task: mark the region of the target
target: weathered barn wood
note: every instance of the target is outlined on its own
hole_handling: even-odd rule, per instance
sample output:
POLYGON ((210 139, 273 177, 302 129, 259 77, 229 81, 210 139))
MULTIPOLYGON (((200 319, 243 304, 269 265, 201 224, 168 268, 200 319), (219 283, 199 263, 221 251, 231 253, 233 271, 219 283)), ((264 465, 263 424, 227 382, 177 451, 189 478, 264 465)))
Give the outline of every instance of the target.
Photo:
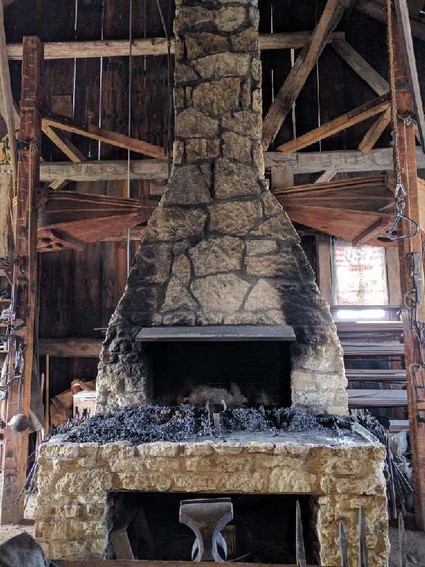
MULTIPOLYGON (((21 142, 17 183, 17 203, 14 218, 15 230, 14 255, 17 260, 13 269, 12 308, 18 321, 24 326, 18 337, 14 337, 9 341, 10 347, 8 380, 12 379, 16 371, 14 364, 17 351, 22 349, 23 365, 21 377, 13 382, 8 390, 7 407, 7 422, 20 412, 29 418, 31 398, 31 385, 34 357, 34 335, 36 331, 37 291, 37 190, 39 182, 39 151, 41 136, 41 88, 43 48, 39 38, 29 37, 24 40, 25 45, 22 76, 21 115, 19 138, 21 142)), ((26 479, 28 448, 28 431, 18 433, 8 427, 3 444, 3 461, 2 466, 3 478, 0 508, 0 524, 17 523, 23 519, 24 503, 23 491, 26 479)))
POLYGON ((361 106, 321 126, 316 129, 278 147, 277 150, 284 152, 294 152, 312 145, 317 142, 332 136, 342 131, 388 110, 389 106, 388 95, 384 96, 361 106))
POLYGON ((263 124, 263 135, 262 144, 264 149, 267 150, 277 134, 296 99, 304 85, 311 71, 328 41, 330 35, 334 30, 344 13, 345 9, 349 7, 350 2, 339 2, 336 0, 328 0, 323 13, 309 41, 297 59, 295 63, 268 111, 263 124))
MULTIPOLYGON (((291 167, 295 175, 320 173, 331 169, 337 172, 365 173, 369 172, 392 171, 394 167, 391 148, 381 148, 362 153, 356 150, 290 153, 274 152, 265 152, 265 159, 266 169, 285 167, 291 167)), ((42 162, 40 168, 41 181, 50 182, 62 177, 72 181, 83 182, 131 180, 163 180, 168 178, 168 164, 166 160, 143 159, 145 160, 131 160, 129 169, 127 161, 121 160, 88 161, 80 164, 74 164, 67 162, 42 162)), ((425 169, 425 157, 420 148, 416 150, 419 169, 425 169)), ((10 173, 10 166, 0 164, 0 173, 10 173)))
MULTIPOLYGON (((425 465, 425 424, 419 419, 424 405, 419 403, 415 383, 424 383, 424 369, 421 365, 421 346, 413 329, 412 315, 404 304, 403 308, 405 359, 410 432, 412 451, 412 460, 415 489, 415 513, 418 526, 423 529, 425 525, 425 481, 423 473, 425 465)), ((419 223, 419 208, 418 197, 419 189, 417 172, 415 128, 413 122, 407 124, 397 120, 396 141, 395 150, 398 154, 400 181, 407 189, 405 215, 419 223)), ((409 70, 406 64, 405 22, 401 21, 399 13, 393 25, 389 27, 394 39, 394 54, 392 62, 394 66, 395 100, 397 110, 403 115, 412 115, 415 108, 414 93, 408 85, 409 70)), ((422 259, 422 237, 419 230, 412 238, 403 239, 399 243, 401 286, 402 298, 415 288, 412 266, 412 254, 416 254, 422 259)), ((410 223, 403 221, 399 230, 406 235, 411 229, 410 223)), ((424 310, 419 308, 417 315, 420 321, 424 320, 424 310)), ((420 278, 424 277, 422 260, 420 268, 420 278)))
MULTIPOLYGON (((130 52, 130 44, 128 40, 110 40, 79 41, 65 42, 45 42, 45 59, 81 59, 107 57, 127 57, 130 52)), ((260 49, 265 50, 296 49, 303 48, 310 38, 312 32, 306 31, 291 32, 260 35, 260 49)), ((168 41, 164 36, 154 38, 141 38, 133 39, 131 43, 132 57, 149 56, 163 56, 168 54, 168 41)), ((22 60, 23 44, 7 44, 7 55, 10 60, 22 60)), ((344 32, 334 32, 328 39, 329 43, 344 38, 344 32)), ((174 38, 171 45, 171 53, 174 54, 174 38)))

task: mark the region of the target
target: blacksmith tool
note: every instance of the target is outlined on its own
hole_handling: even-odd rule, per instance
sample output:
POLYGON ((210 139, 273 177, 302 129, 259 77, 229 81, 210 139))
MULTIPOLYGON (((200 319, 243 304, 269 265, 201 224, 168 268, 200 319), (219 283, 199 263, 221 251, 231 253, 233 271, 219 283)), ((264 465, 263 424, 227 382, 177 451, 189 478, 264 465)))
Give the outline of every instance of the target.
POLYGON ((347 538, 344 525, 342 519, 339 524, 339 543, 342 562, 342 564, 341 562, 342 567, 348 567, 349 563, 348 562, 348 545, 347 538))
POLYGON ((188 526, 195 534, 196 538, 192 550, 192 560, 195 562, 206 561, 213 561, 219 563, 224 563, 227 559, 227 545, 221 531, 233 518, 233 506, 230 498, 212 498, 210 499, 202 499, 182 500, 180 504, 180 510, 179 519, 180 523, 188 526))
POLYGON ((206 407, 209 417, 212 413, 213 435, 217 437, 221 435, 221 419, 220 414, 227 409, 226 403, 222 400, 221 404, 212 403, 208 400, 206 404, 206 407))
POLYGON ((398 518, 398 526, 399 548, 399 563, 400 567, 407 567, 407 544, 406 535, 403 516, 402 513, 399 513, 398 518))
POLYGON ((359 509, 359 567, 368 567, 368 554, 366 542, 366 521, 364 511, 361 506, 359 509))
POLYGON ((296 563, 298 567, 306 567, 307 564, 306 557, 304 539, 304 534, 302 520, 300 504, 297 499, 296 506, 296 563))

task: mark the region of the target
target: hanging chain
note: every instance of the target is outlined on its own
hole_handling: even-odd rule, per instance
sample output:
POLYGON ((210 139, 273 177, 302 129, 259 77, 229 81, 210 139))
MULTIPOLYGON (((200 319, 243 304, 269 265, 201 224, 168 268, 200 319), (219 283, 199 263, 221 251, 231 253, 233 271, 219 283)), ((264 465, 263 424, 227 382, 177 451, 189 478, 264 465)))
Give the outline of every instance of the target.
MULTIPOLYGON (((399 142, 397 133, 398 129, 398 112, 396 96, 395 58, 394 49, 393 7, 393 0, 387 0, 387 17, 388 23, 387 36, 389 60, 389 74, 391 97, 391 115, 393 146, 393 156, 396 179, 395 198, 395 204, 396 212, 395 217, 390 227, 387 231, 388 240, 395 241, 413 237, 418 233, 419 227, 417 223, 409 217, 404 215, 404 211, 406 204, 406 192, 403 184, 399 142), (398 230, 402 221, 407 222, 412 228, 404 234, 398 234, 398 230)), ((403 119, 405 126, 406 128, 406 123, 403 119)), ((408 119, 413 120, 410 116, 408 119)))

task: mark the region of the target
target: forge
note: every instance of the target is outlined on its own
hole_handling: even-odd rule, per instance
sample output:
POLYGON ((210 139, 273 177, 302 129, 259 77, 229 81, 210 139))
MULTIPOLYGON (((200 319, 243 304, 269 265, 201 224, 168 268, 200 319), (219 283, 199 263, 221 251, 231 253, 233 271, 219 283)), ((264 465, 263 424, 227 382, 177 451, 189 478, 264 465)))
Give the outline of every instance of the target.
POLYGON ((97 413, 81 437, 56 437, 41 447, 36 533, 50 558, 111 557, 111 532, 125 525, 136 558, 156 560, 189 560, 193 536, 178 521, 178 505, 181 500, 230 495, 234 508, 232 560, 241 557, 253 563, 294 563, 293 532, 295 501, 300 500, 307 533, 309 562, 339 565, 338 521, 345 520, 351 560, 356 556, 358 511, 361 506, 365 513, 370 567, 386 566, 388 557, 386 488, 383 472, 385 449, 364 432, 332 429, 318 423, 297 429, 268 420, 263 429, 230 427, 208 433, 202 425, 210 416, 204 406, 219 406, 218 413, 252 406, 266 415, 278 407, 292 408, 306 416, 347 416, 348 410, 342 351, 330 312, 320 293, 296 231, 271 192, 265 179, 261 135, 261 67, 258 45, 258 11, 255 0, 178 0, 176 13, 175 122, 174 163, 167 190, 148 225, 133 263, 124 294, 109 324, 100 359, 97 383, 97 413), (180 426, 183 414, 197 407, 200 423, 173 440, 164 434, 136 444, 123 431, 137 431, 142 425, 132 419, 134 407, 156 408, 153 419, 172 428, 180 426), (102 430, 117 428, 115 438, 93 435, 94 422, 102 430))

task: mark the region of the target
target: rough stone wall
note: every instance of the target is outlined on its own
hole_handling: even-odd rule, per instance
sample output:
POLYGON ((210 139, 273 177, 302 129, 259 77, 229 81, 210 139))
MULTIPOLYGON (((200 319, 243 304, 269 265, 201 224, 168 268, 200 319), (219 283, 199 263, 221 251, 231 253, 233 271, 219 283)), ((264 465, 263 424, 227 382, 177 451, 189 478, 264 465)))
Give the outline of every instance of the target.
POLYGON ((381 445, 369 443, 355 446, 344 445, 338 447, 298 444, 278 442, 224 443, 154 443, 135 447, 117 443, 100 446, 95 444, 47 443, 41 447, 35 534, 50 559, 100 558, 106 546, 107 541, 106 525, 107 493, 121 490, 194 493, 301 494, 316 496, 317 505, 317 532, 319 538, 322 565, 340 565, 338 538, 339 520, 343 520, 347 530, 351 565, 357 564, 357 527, 358 509, 361 505, 365 512, 367 528, 367 542, 370 567, 387 567, 389 549, 388 538, 386 490, 383 469, 385 450, 381 445))
POLYGON ((288 324, 294 327, 298 339, 292 350, 292 403, 317 413, 347 414, 347 395, 341 349, 328 307, 320 297, 311 268, 301 247, 299 238, 284 211, 267 188, 261 145, 262 116, 261 71, 258 43, 258 12, 256 0, 178 0, 175 25, 176 45, 175 92, 176 123, 173 171, 165 195, 150 221, 133 264, 125 292, 110 322, 100 360, 98 379, 98 410, 103 411, 119 406, 142 403, 149 399, 151 388, 146 357, 141 346, 134 343, 141 326, 171 325, 250 324, 288 324))

